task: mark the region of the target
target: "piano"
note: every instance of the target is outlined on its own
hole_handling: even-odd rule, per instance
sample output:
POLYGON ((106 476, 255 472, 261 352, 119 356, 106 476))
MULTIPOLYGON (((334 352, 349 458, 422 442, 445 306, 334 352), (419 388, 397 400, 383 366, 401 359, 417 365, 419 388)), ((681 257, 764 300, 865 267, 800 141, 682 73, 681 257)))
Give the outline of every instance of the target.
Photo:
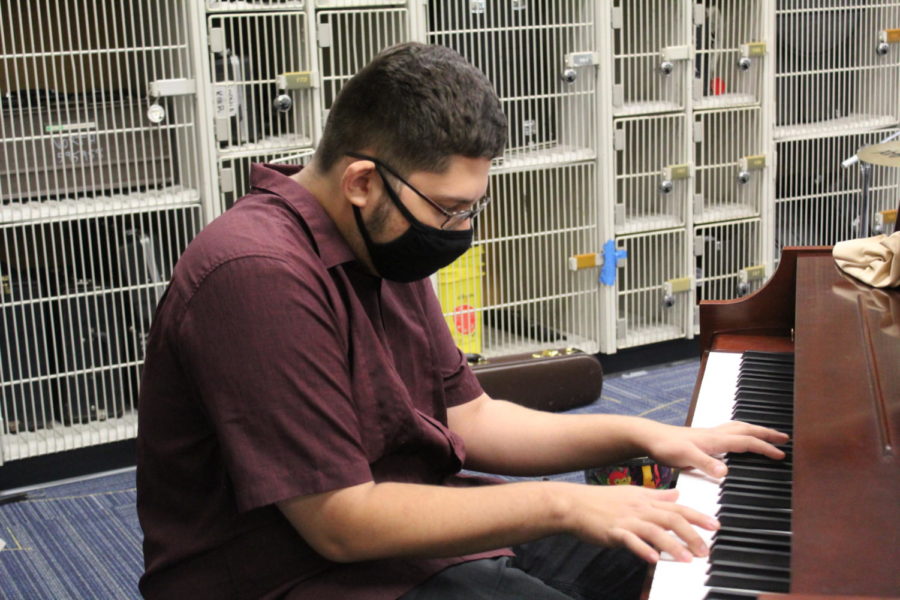
POLYGON ((687 423, 700 428, 731 420, 734 413, 791 432, 785 462, 750 456, 728 456, 729 473, 721 482, 689 470, 678 476, 679 502, 710 514, 718 514, 723 528, 716 534, 697 528, 711 547, 711 556, 683 564, 664 558, 651 571, 643 597, 652 600, 831 599, 900 598, 900 289, 878 290, 865 285, 837 270, 828 247, 785 248, 777 270, 767 284, 752 295, 737 300, 701 302, 700 310, 702 361, 687 423))

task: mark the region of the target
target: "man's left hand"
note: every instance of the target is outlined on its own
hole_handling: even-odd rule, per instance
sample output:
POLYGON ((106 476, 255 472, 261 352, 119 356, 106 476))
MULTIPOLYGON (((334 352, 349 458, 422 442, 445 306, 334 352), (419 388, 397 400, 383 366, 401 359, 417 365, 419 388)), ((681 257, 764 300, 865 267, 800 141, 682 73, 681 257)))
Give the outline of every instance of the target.
POLYGON ((737 453, 754 452, 776 460, 783 459, 785 455, 774 444, 784 444, 790 437, 786 434, 772 429, 737 421, 733 421, 713 428, 690 428, 658 424, 660 429, 647 438, 646 447, 648 455, 659 463, 678 468, 695 468, 713 477, 723 477, 727 472, 727 466, 716 456, 731 452, 737 453))

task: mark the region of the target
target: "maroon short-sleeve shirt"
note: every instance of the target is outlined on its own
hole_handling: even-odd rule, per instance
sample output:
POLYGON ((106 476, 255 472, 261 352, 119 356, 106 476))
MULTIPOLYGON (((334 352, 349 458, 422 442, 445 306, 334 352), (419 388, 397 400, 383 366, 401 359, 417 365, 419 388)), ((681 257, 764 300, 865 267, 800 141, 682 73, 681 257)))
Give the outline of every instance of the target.
POLYGON ((476 398, 482 390, 451 338, 429 280, 403 285, 366 274, 318 201, 290 177, 299 167, 253 165, 251 193, 197 235, 179 261, 154 319, 145 361, 139 408, 137 508, 144 535, 145 573, 139 585, 148 598, 224 598, 289 597, 375 599, 394 598, 450 564, 507 551, 439 560, 385 560, 346 564, 333 563, 314 552, 273 504, 281 500, 364 483, 389 481, 441 485, 465 485, 468 480, 457 475, 465 456, 462 440, 447 428, 446 409, 476 398))

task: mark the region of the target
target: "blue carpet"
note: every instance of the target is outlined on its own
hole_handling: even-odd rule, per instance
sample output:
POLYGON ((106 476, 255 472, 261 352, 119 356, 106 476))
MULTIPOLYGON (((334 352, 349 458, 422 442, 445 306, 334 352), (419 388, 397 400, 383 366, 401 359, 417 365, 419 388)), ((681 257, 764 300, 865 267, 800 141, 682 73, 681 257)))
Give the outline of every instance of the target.
POLYGON ((134 470, 123 473, 51 487, 29 493, 29 500, 0 506, 0 538, 6 541, 7 546, 0 554, 0 597, 7 599, 118 599, 139 598, 136 582, 142 570, 142 535, 135 510, 135 493, 134 470))
MULTIPOLYGON (((0 506, 0 537, 8 544, 0 554, 0 598, 7 600, 94 600, 139 598, 136 585, 142 570, 142 536, 135 510, 135 489, 134 470, 48 487, 30 493, 27 500, 0 506)), ((593 404, 568 412, 575 413, 607 413, 645 416, 669 424, 683 425, 699 367, 698 359, 608 376, 604 379, 602 396, 593 404)), ((561 480, 584 481, 581 472, 555 476, 561 480)))

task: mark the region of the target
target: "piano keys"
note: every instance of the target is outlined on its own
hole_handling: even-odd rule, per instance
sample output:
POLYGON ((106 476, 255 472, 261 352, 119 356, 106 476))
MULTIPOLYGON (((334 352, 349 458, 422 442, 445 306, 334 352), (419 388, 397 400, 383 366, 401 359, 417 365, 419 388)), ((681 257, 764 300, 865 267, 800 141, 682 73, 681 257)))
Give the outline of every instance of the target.
POLYGON ((701 428, 727 421, 732 415, 794 433, 783 466, 763 457, 727 457, 730 471, 723 482, 687 471, 678 476, 679 502, 718 516, 724 525, 716 534, 697 529, 711 547, 710 557, 683 564, 664 560, 656 566, 649 595, 652 600, 757 598, 760 593, 785 592, 784 599, 803 595, 895 597, 900 590, 900 492, 900 290, 874 290, 837 271, 828 248, 799 249, 785 249, 777 272, 762 290, 742 300, 701 303, 701 342, 705 352, 688 423, 701 428), (739 371, 742 353, 755 350, 780 351, 784 360, 757 354, 768 366, 753 365, 743 377, 739 371), (765 385, 757 375, 775 379, 765 385))
MULTIPOLYGON (((710 550, 710 557, 686 563, 664 560, 657 567, 649 599, 674 598, 670 590, 679 590, 679 598, 729 598, 741 593, 785 592, 789 590, 791 449, 788 444, 784 462, 756 455, 730 455, 725 458, 730 473, 720 482, 700 473, 684 472, 679 477, 680 502, 709 514, 716 514, 722 526, 716 533, 697 528, 710 550)), ((711 427, 740 416, 748 422, 790 430, 792 403, 793 355, 786 353, 746 353, 715 352, 708 354, 703 382, 696 400, 693 427, 711 427)))

